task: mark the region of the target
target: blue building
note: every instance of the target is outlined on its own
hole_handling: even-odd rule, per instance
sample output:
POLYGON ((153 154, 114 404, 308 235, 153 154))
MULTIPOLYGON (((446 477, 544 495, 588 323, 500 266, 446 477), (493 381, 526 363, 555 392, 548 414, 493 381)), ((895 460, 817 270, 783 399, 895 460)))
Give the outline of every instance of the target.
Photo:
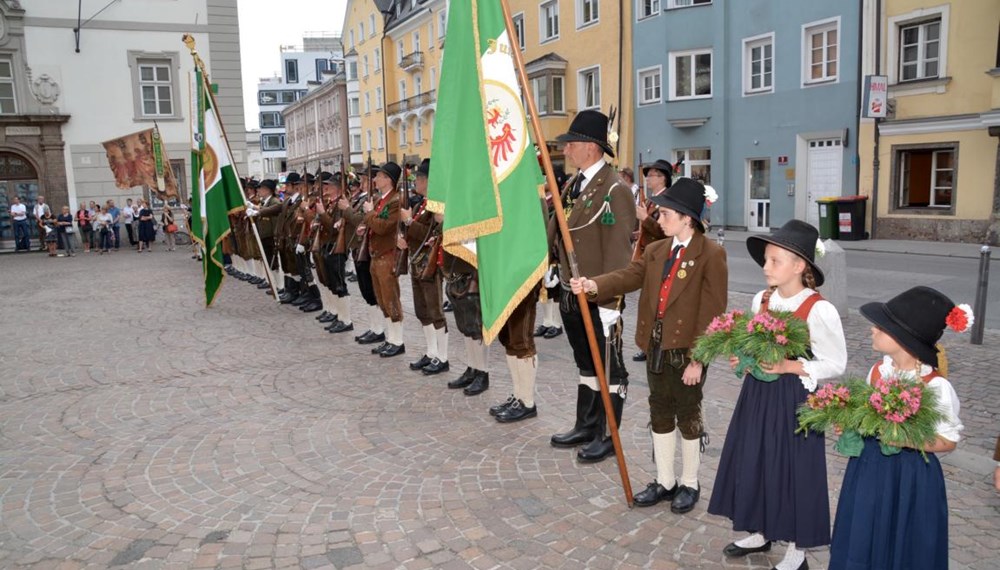
POLYGON ((636 90, 635 153, 641 152, 646 163, 662 157, 674 162, 683 159, 683 175, 701 179, 715 188, 721 197, 711 211, 712 225, 766 231, 796 217, 817 224, 818 210, 815 201, 821 197, 857 194, 858 169, 856 135, 858 122, 860 3, 819 0, 636 0, 633 41, 636 90))

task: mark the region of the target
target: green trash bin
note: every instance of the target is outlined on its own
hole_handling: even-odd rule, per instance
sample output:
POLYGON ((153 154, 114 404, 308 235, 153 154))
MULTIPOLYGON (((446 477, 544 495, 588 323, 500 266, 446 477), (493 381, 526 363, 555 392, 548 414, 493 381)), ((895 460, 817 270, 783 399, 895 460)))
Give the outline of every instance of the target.
POLYGON ((827 197, 816 200, 819 210, 819 235, 821 239, 839 239, 837 197, 827 197))

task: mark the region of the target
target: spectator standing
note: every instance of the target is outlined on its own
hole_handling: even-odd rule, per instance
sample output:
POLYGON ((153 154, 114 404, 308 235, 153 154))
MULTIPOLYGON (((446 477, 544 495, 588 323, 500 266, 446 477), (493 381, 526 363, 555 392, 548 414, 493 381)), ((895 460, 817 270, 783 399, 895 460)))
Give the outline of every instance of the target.
POLYGON ((138 235, 139 245, 138 252, 141 253, 145 247, 145 251, 151 251, 151 243, 155 241, 156 230, 152 211, 148 206, 144 200, 140 200, 139 223, 139 230, 138 235))
POLYGON ((95 225, 96 217, 100 210, 95 201, 90 201, 88 211, 92 227, 92 231, 90 237, 90 248, 93 250, 98 249, 99 232, 95 225))
POLYGON ((95 205, 94 229, 98 236, 98 246, 102 255, 106 252, 110 251, 111 240, 113 239, 112 218, 107 212, 102 211, 99 205, 95 205))
POLYGON ((85 253, 90 253, 92 235, 93 233, 91 223, 92 217, 90 212, 87 208, 85 203, 81 202, 78 209, 76 216, 77 223, 81 237, 81 243, 85 253))
POLYGON ((66 256, 71 257, 75 255, 74 251, 73 236, 74 232, 73 223, 73 216, 69 206, 63 206, 61 214, 56 219, 56 228, 61 248, 66 252, 66 256))
POLYGON ((121 211, 121 219, 125 227, 130 245, 131 247, 135 247, 137 243, 134 232, 133 223, 136 216, 136 211, 134 208, 132 198, 127 199, 125 207, 121 211))
POLYGON ((36 199, 36 203, 33 209, 33 216, 38 227, 40 246, 40 251, 46 250, 45 233, 43 219, 47 212, 51 217, 51 211, 49 207, 45 202, 44 196, 39 195, 36 199))
POLYGON ((46 208, 42 210, 42 216, 39 220, 40 232, 40 236, 48 253, 49 257, 53 257, 57 255, 56 250, 58 242, 57 219, 53 217, 50 209, 46 208))
POLYGON ((10 208, 10 214, 14 222, 15 238, 15 252, 26 251, 30 251, 30 227, 27 217, 26 206, 22 204, 18 196, 13 196, 10 208))
POLYGON ((175 251, 175 235, 177 228, 173 212, 169 205, 165 204, 161 216, 161 223, 165 237, 167 251, 175 251))
POLYGON ((111 228, 113 232, 114 243, 113 244, 115 250, 118 251, 120 244, 120 228, 121 210, 115 206, 114 200, 109 199, 106 204, 106 213, 112 217, 112 221, 111 228))

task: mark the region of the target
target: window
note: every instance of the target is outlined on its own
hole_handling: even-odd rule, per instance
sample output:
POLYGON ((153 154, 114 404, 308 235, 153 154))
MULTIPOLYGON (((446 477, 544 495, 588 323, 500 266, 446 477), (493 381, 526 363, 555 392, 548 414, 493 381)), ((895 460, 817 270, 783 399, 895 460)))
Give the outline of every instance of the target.
POLYGON ((385 145, 385 140, 384 127, 379 126, 377 131, 378 135, 377 137, 378 143, 378 150, 384 149, 385 145))
POLYGON ((362 138, 360 132, 355 134, 351 134, 351 139, 350 148, 351 152, 360 152, 361 150, 362 138))
POLYGON ((279 112, 262 112, 260 115, 260 128, 279 128, 285 126, 283 115, 279 112))
POLYGON ((437 88, 436 73, 436 68, 431 67, 430 72, 430 86, 431 90, 436 90, 437 88))
POLYGON ((423 93, 422 84, 422 76, 418 74, 414 76, 415 91, 415 95, 419 96, 423 93))
POLYGON ((818 83, 836 82, 838 78, 839 34, 839 17, 829 21, 804 25, 803 52, 803 85, 818 83))
POLYGON ((933 78, 940 76, 941 24, 940 18, 935 20, 907 26, 900 28, 899 81, 906 81, 933 78))
POLYGON ((360 115, 360 102, 358 97, 353 97, 353 96, 348 99, 349 115, 352 116, 356 116, 360 115))
POLYGON ((404 121, 400 124, 399 137, 399 142, 400 146, 406 146, 408 143, 408 126, 406 121, 404 121))
POLYGON ((139 85, 141 100, 141 115, 146 117, 169 116, 174 116, 173 93, 173 83, 171 77, 171 69, 168 61, 140 61, 138 62, 139 78, 139 85))
POLYGON ((662 101, 661 91, 662 81, 662 69, 660 65, 655 67, 638 71, 638 105, 645 105, 656 104, 662 101))
POLYGON ((374 14, 369 14, 369 37, 374 37, 376 34, 376 19, 374 14))
POLYGON ((660 0, 637 0, 637 16, 639 20, 660 14, 660 0))
POLYGON ((349 33, 349 48, 353 48, 355 44, 355 35, 354 30, 350 30, 349 33))
POLYGON ((418 29, 412 33, 413 52, 421 52, 421 47, 420 34, 418 29))
POLYGON ((364 95, 365 99, 365 115, 370 114, 371 110, 371 100, 370 93, 366 92, 364 95))
POLYGON ((564 96, 565 96, 564 83, 564 76, 552 76, 552 88, 551 92, 552 96, 552 102, 551 111, 554 113, 564 113, 565 109, 564 96))
POLYGON ((443 9, 438 12, 438 38, 444 38, 446 33, 447 21, 447 9, 443 9))
POLYGON ((548 76, 530 79, 532 93, 534 97, 535 106, 539 115, 546 115, 549 111, 548 103, 549 99, 548 76))
POLYGON ((374 70, 376 73, 380 71, 381 67, 381 52, 380 48, 376 48, 374 54, 374 70))
POLYGON ((358 23, 359 27, 359 41, 363 43, 364 40, 366 36, 365 33, 365 29, 364 22, 362 21, 358 23))
POLYGON ((352 61, 348 63, 346 73, 348 80, 356 80, 358 77, 358 66, 356 61, 352 61))
POLYGON ((422 119, 418 118, 416 120, 416 126, 415 143, 420 144, 424 141, 423 132, 423 123, 422 119))
POLYGON ((404 47, 404 43, 401 39, 397 43, 397 58, 398 62, 401 62, 405 54, 404 47))
POLYGON ((331 70, 331 64, 330 60, 326 59, 317 59, 315 61, 316 73, 315 77, 317 81, 323 81, 323 73, 331 70))
POLYGON ((540 42, 550 41, 559 37, 559 11, 558 0, 551 0, 540 5, 540 42))
POLYGON ((896 190, 898 197, 897 208, 919 208, 952 209, 954 205, 954 197, 956 182, 958 147, 957 142, 919 147, 894 147, 896 190))
POLYGON ((13 68, 10 60, 0 60, 0 114, 12 114, 16 113, 16 102, 14 90, 13 73, 13 68))
POLYGON ((383 102, 381 87, 376 87, 376 109, 377 111, 382 109, 383 102))
POLYGON ((372 150, 373 146, 372 141, 373 141, 372 137, 372 133, 370 130, 366 131, 366 151, 370 152, 372 150))
POLYGON ((708 5, 712 3, 712 0, 668 0, 668 8, 679 8, 702 5, 708 5))
POLYGON ((513 15, 512 19, 515 31, 517 44, 521 51, 525 49, 524 20, 524 15, 522 11, 521 13, 513 15))
POLYGON ((367 78, 369 74, 369 65, 368 56, 364 54, 362 61, 363 76, 367 78))
POLYGON ((266 151, 276 151, 285 150, 285 134, 264 134, 261 138, 262 149, 266 151))
POLYGON ((743 74, 743 94, 769 93, 773 91, 773 62, 774 34, 770 33, 763 36, 745 39, 743 43, 744 47, 743 74))
POLYGON ((670 62, 672 77, 670 99, 684 99, 707 98, 712 96, 712 50, 700 50, 687 52, 671 53, 670 62))
POLYGON ((407 99, 407 89, 405 80, 399 80, 399 100, 402 101, 407 99))
POLYGON ((711 184, 711 149, 683 149, 675 151, 675 162, 683 162, 683 171, 682 176, 694 179, 706 184, 711 184))
POLYGON ((600 89, 600 67, 595 67, 579 71, 578 74, 579 100, 579 105, 581 109, 600 108, 601 104, 600 89))
POLYGON ((576 0, 577 28, 588 26, 599 22, 599 0, 576 0))

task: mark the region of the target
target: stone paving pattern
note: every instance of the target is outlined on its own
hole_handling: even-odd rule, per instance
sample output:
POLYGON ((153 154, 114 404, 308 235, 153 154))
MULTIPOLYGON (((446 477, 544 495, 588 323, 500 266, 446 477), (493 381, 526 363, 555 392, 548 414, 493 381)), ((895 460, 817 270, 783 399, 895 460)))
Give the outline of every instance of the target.
MULTIPOLYGON (((406 321, 407 356, 390 360, 376 359, 346 336, 328 335, 311 317, 273 303, 254 287, 228 278, 216 306, 206 311, 200 304, 199 267, 182 252, 54 259, 34 255, 0 257, 0 321, 5 324, 0 377, 0 567, 5 568, 601 568, 771 568, 784 549, 727 562, 720 551, 733 537, 728 521, 704 511, 739 384, 727 368, 711 367, 704 404, 711 440, 702 468, 703 499, 691 514, 677 517, 666 508, 626 509, 615 462, 579 466, 572 451, 550 448, 548 437, 572 425, 576 376, 566 338, 540 341, 539 418, 500 426, 486 414, 487 406, 505 397, 511 385, 499 344, 491 349, 492 387, 484 395, 470 398, 443 386, 463 370, 461 340, 451 335, 452 373, 430 379, 409 371, 405 364, 419 356, 422 338, 412 314, 406 321)), ((1000 567, 1000 500, 987 473, 947 465, 953 568, 990 569, 1000 567)), ((966 430, 960 454, 989 456, 998 427, 1000 333, 990 331, 983 346, 970 346, 967 337, 946 336, 966 430)), ((646 383, 641 365, 629 362, 633 380, 621 434, 635 491, 652 479, 646 383)), ((855 313, 845 321, 853 373, 861 374, 872 360, 865 322, 855 313)), ((846 461, 831 450, 828 455, 831 508, 835 506, 846 461)), ((809 553, 811 568, 824 568, 829 554, 818 549, 809 553)), ((731 306, 749 306, 749 296, 733 294, 731 306)), ((626 312, 631 340, 634 308, 626 312)))

